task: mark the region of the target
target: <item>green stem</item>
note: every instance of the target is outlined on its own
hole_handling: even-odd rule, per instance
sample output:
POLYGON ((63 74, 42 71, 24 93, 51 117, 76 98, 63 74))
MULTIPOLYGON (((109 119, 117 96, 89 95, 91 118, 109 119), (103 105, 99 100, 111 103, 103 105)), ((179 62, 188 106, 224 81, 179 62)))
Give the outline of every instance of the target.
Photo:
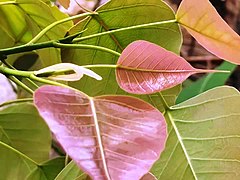
POLYGON ((84 65, 80 67, 89 68, 112 68, 116 69, 118 66, 119 65, 109 64, 95 64, 91 65, 84 65))
POLYGON ((56 86, 66 87, 67 88, 72 88, 64 84, 54 81, 48 80, 49 79, 40 78, 36 76, 33 74, 31 74, 30 77, 30 79, 44 84, 48 84, 56 86))
POLYGON ((115 51, 104 47, 91 45, 81 44, 66 44, 60 43, 56 41, 48 41, 46 42, 29 45, 26 44, 24 45, 14 47, 3 49, 0 50, 0 57, 2 56, 6 56, 11 54, 15 54, 40 49, 52 47, 59 48, 71 48, 88 49, 94 49, 109 53, 110 53, 116 56, 120 56, 120 53, 119 53, 115 51))
POLYGON ((5 2, 0 2, 0 6, 5 5, 17 4, 16 3, 15 1, 7 1, 5 2))
MULTIPOLYGON (((5 60, 2 60, 3 64, 4 64, 9 68, 16 70, 14 67, 5 60)), ((36 88, 40 87, 28 78, 26 78, 27 83, 28 82, 36 88)))
POLYGON ((55 41, 46 41, 48 42, 44 42, 30 45, 26 44, 22 45, 9 48, 1 49, 0 50, 0 59, 3 55, 4 57, 11 54, 15 54, 25 52, 27 52, 39 49, 48 48, 53 47, 53 42, 55 41))
POLYGON ((69 160, 69 156, 70 155, 66 154, 65 159, 65 166, 67 166, 69 160))
POLYGON ((28 45, 32 44, 36 42, 45 34, 50 30, 56 26, 58 25, 66 22, 69 21, 80 18, 87 16, 92 16, 90 15, 99 14, 96 12, 86 12, 88 13, 84 13, 69 17, 55 22, 51 24, 45 28, 37 35, 30 41, 26 44, 28 45))
POLYGON ((108 48, 107 48, 100 46, 91 45, 83 44, 66 44, 54 42, 53 45, 54 47, 59 48, 71 48, 86 49, 95 49, 100 51, 107 52, 116 56, 120 56, 121 54, 115 51, 108 48))
POLYGON ((31 74, 32 76, 33 72, 34 71, 24 71, 11 69, 6 67, 0 66, 0 73, 7 75, 10 75, 23 77, 27 77, 29 78, 31 74))
POLYGON ((6 76, 16 84, 21 87, 25 90, 32 95, 34 92, 34 91, 27 86, 14 76, 10 75, 11 76, 6 76))
POLYGON ((138 25, 122 28, 109 31, 99 33, 91 35, 78 38, 76 38, 71 42, 79 42, 84 40, 93 38, 105 35, 114 33, 119 32, 130 30, 142 28, 147 27, 166 24, 172 23, 176 23, 178 21, 175 19, 173 20, 169 20, 158 22, 149 23, 145 24, 138 25))
POLYGON ((2 107, 8 105, 15 104, 16 103, 29 102, 33 102, 33 98, 26 98, 22 99, 18 99, 10 101, 5 102, 1 104, 0 103, 0 107, 2 107))

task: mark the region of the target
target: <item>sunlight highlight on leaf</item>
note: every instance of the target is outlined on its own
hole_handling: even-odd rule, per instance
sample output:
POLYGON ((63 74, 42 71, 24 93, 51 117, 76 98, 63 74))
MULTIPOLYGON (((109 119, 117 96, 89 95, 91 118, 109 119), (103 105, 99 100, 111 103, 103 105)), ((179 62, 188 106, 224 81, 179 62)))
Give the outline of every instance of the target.
POLYGON ((120 87, 124 90, 130 93, 137 94, 149 94, 161 91, 172 87, 177 85, 181 83, 191 75, 197 73, 214 72, 218 72, 214 70, 206 70, 196 69, 191 66, 185 59, 159 46, 149 42, 141 40, 132 43, 128 46, 125 49, 118 60, 117 64, 118 66, 116 72, 117 80, 120 87))
POLYGON ((208 0, 183 0, 177 12, 176 17, 179 23, 184 26, 191 35, 204 47, 209 51, 221 58, 236 64, 240 64, 240 38, 238 34, 231 29, 228 25, 221 17, 216 10, 211 4, 208 0))
POLYGON ((54 73, 51 75, 47 77, 54 80, 72 81, 75 81, 80 80, 83 76, 84 74, 97 80, 102 80, 102 77, 97 74, 94 72, 86 68, 70 63, 60 63, 42 69, 34 72, 35 75, 39 75, 47 73, 54 73), (63 75, 55 75, 54 72, 57 71, 67 71, 69 70, 73 70, 75 73, 63 75))
POLYGON ((93 98, 89 97, 82 93, 71 89, 54 86, 42 86, 34 93, 34 101, 41 115, 45 120, 54 134, 69 156, 88 174, 94 179, 139 179, 148 172, 153 164, 159 157, 165 146, 166 136, 166 123, 162 114, 155 108, 149 104, 141 100, 127 96, 101 96, 93 98))

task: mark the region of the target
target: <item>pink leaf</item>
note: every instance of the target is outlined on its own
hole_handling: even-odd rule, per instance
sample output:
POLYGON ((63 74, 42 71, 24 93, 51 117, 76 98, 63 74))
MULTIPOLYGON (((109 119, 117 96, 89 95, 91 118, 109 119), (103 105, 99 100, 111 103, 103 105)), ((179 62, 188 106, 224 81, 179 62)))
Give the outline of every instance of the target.
POLYGON ((53 86, 42 86, 34 93, 34 102, 40 113, 47 123, 59 142, 74 161, 88 174, 94 179, 139 179, 148 172, 153 164, 159 157, 164 148, 166 139, 166 123, 163 116, 159 111, 149 104, 139 99, 127 96, 101 96, 93 98, 72 89, 53 86))
POLYGON ((183 0, 177 12, 176 16, 179 23, 184 26, 191 35, 204 47, 209 51, 221 58, 236 64, 240 64, 240 38, 237 33, 233 31, 217 12, 208 0, 183 0))
POLYGON ((149 42, 141 40, 132 43, 125 48, 117 62, 118 66, 116 72, 117 80, 120 87, 124 90, 130 93, 139 94, 149 94, 161 91, 170 88, 179 84, 183 82, 187 78, 191 75, 195 73, 210 72, 216 72, 213 70, 202 70, 193 68, 186 60, 179 56, 159 46, 149 42))

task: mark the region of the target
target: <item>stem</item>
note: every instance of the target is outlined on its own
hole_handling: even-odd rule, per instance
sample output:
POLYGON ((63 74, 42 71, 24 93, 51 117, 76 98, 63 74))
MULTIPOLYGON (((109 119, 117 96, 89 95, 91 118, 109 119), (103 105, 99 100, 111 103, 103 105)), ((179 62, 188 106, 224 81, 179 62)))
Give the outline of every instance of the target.
POLYGON ((8 1, 4 2, 0 2, 0 6, 3 5, 7 5, 16 4, 16 2, 14 1, 8 1))
POLYGON ((0 66, 0 73, 8 75, 19 76, 23 77, 27 77, 29 78, 31 74, 32 76, 33 72, 34 71, 24 71, 11 69, 6 67, 0 66))
POLYGON ((41 78, 38 77, 33 74, 31 74, 30 77, 30 79, 44 84, 48 84, 56 86, 66 87, 67 88, 72 88, 64 84, 53 81, 47 79, 41 78))
MULTIPOLYGON (((16 70, 16 68, 15 68, 5 60, 2 60, 3 65, 4 64, 9 68, 16 70)), ((27 83, 28 82, 36 88, 40 87, 28 78, 26 78, 27 83)))
POLYGON ((0 103, 0 107, 7 106, 5 105, 10 105, 16 103, 28 102, 32 102, 33 100, 33 98, 25 98, 23 99, 18 99, 10 101, 5 102, 1 104, 0 103))
POLYGON ((86 49, 94 49, 99 50, 105 52, 107 52, 116 56, 120 56, 121 54, 115 51, 108 48, 107 48, 100 46, 91 45, 83 44, 65 44, 61 43, 53 42, 53 46, 57 48, 71 48, 86 49))
POLYGON ((116 69, 118 66, 119 65, 107 64, 95 64, 91 65, 84 65, 80 67, 89 68, 112 68, 116 69))
POLYGON ((58 25, 66 22, 69 21, 80 18, 87 16, 91 16, 92 15, 97 14, 97 12, 86 12, 88 13, 84 13, 69 17, 55 22, 51 24, 45 28, 37 35, 30 41, 25 45, 29 45, 32 44, 36 42, 45 34, 50 30, 56 26, 58 25))
POLYGON ((130 30, 142 28, 152 26, 166 24, 173 23, 177 23, 177 20, 175 19, 171 20, 169 20, 158 22, 149 23, 145 24, 138 25, 122 28, 109 31, 99 33, 91 35, 78 38, 76 38, 72 41, 75 42, 79 42, 84 40, 93 38, 105 35, 114 33, 119 32, 130 30))
POLYGON ((24 52, 28 52, 34 50, 40 49, 53 47, 53 42, 55 41, 48 41, 46 42, 45 42, 34 44, 29 45, 27 44, 22 45, 14 47, 2 49, 0 49, 0 57, 2 56, 6 56, 11 54, 15 54, 24 52))
POLYGON ((27 44, 15 47, 3 49, 0 50, 0 56, 14 54, 31 51, 34 50, 46 48, 52 47, 59 48, 71 48, 88 49, 94 49, 109 53, 110 53, 116 56, 120 56, 120 53, 119 53, 115 51, 104 47, 92 45, 82 44, 68 44, 60 43, 56 41, 48 41, 46 42, 29 45, 27 44))
POLYGON ((7 77, 14 82, 16 84, 21 87, 25 90, 32 95, 34 92, 34 91, 27 86, 14 76, 11 75, 7 77))
POLYGON ((65 159, 65 166, 67 166, 69 160, 69 156, 70 155, 66 154, 65 159))

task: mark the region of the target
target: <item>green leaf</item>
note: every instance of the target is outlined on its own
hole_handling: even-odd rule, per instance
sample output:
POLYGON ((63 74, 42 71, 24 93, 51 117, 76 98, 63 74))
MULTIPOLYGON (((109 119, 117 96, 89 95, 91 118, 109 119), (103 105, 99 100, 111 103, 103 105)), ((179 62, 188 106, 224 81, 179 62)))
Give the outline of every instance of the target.
POLYGON ((65 158, 63 157, 59 157, 54 159, 53 159, 46 162, 41 165, 33 171, 29 175, 27 179, 30 180, 54 180, 55 178, 61 171, 64 167, 65 163, 65 158))
MULTIPOLYGON (((230 77, 231 73, 213 73, 215 74, 210 74, 206 75, 200 79, 193 83, 187 86, 182 90, 177 99, 177 103, 183 102, 184 101, 195 96, 204 92, 212 88, 219 86, 224 85, 228 78, 230 77)), ((216 69, 219 70, 228 70, 231 72, 233 72, 236 67, 237 66, 228 62, 224 62, 216 69)))
POLYGON ((239 166, 240 158, 239 153, 240 149, 239 145, 240 130, 240 125, 239 121, 240 117, 239 109, 240 103, 240 96, 238 91, 231 87, 223 86, 208 91, 198 96, 180 104, 172 107, 170 112, 169 110, 166 116, 168 123, 168 129, 169 135, 165 150, 161 156, 160 160, 155 165, 152 170, 155 176, 159 179, 229 179, 236 180, 240 178, 240 164, 239 166))
POLYGON ((9 106, 0 111, 0 126, 5 137, 8 141, 4 140, 5 143, 9 143, 13 148, 15 148, 28 156, 39 163, 48 159, 51 146, 51 136, 50 131, 48 127, 43 120, 39 115, 36 109, 32 104, 24 103, 20 103, 9 106))
MULTIPOLYGON (((50 24, 56 21, 68 16, 59 11, 56 6, 49 5, 40 0, 16 0, 16 2, 12 4, 4 5, 0 6, 0 19, 1 24, 0 28, 0 32, 5 42, 5 38, 9 38, 14 39, 14 44, 12 43, 7 44, 5 47, 8 47, 19 44, 24 44, 28 42, 42 30, 50 24), (5 33, 1 32, 1 29, 4 29, 5 33)), ((43 49, 37 51, 40 56, 42 66, 46 66, 61 62, 60 53, 59 49, 49 48, 47 49, 43 49)), ((61 24, 55 27, 44 35, 40 40, 40 42, 56 39, 62 38, 66 33, 68 29, 72 26, 72 21, 67 23, 61 24)))
MULTIPOLYGON (((167 6, 165 2, 157 0, 141 0, 123 1, 113 0, 100 7, 97 11, 100 14, 93 17, 89 17, 77 24, 70 32, 71 34, 85 30, 81 35, 82 37, 101 32, 147 23, 156 22, 175 19, 175 15, 171 8, 167 6)), ((173 52, 178 53, 181 45, 182 39, 178 24, 176 23, 170 23, 166 24, 119 32, 112 35, 107 35, 82 41, 81 43, 102 46, 121 52, 127 45, 136 40, 143 39, 155 43, 173 52)), ((95 69, 92 70, 104 78, 101 82, 97 82, 87 77, 78 82, 71 83, 69 84, 92 96, 107 94, 127 94, 118 87, 115 78, 115 73, 113 69, 101 68, 95 69)), ((64 52, 63 55, 63 61, 80 65, 93 64, 116 64, 118 58, 111 54, 91 49, 72 49, 64 52)), ((149 101, 147 102, 152 102, 156 95, 152 96, 140 96, 149 101)), ((164 92, 166 95, 167 100, 172 102, 176 99, 168 98, 168 91, 164 92)), ((162 108, 162 103, 158 100, 154 105, 162 108)), ((180 88, 176 87, 175 92, 180 88)), ((170 92, 174 92, 171 89, 170 92)))
POLYGON ((16 150, 0 141, 0 162, 1 160, 0 167, 0 179, 5 180, 21 180, 25 179, 32 170, 37 167, 36 163, 34 162, 30 159, 16 150))
POLYGON ((75 163, 76 162, 71 161, 58 175, 55 179, 56 180, 67 180, 71 179, 84 180, 87 178, 87 173, 86 175, 83 171, 82 172, 79 168, 75 163))

